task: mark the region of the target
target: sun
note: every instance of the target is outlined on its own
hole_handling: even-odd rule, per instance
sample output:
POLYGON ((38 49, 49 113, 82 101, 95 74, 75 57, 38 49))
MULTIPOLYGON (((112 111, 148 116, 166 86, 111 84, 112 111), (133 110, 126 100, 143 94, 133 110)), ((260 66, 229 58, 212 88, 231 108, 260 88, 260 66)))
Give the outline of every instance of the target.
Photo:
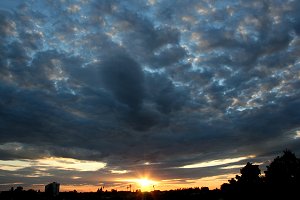
POLYGON ((139 183, 141 187, 146 187, 151 185, 152 183, 153 182, 145 178, 141 179, 139 179, 138 178, 137 183, 139 183))
POLYGON ((147 178, 139 178, 141 179, 136 179, 136 181, 135 182, 140 185, 142 191, 147 191, 152 190, 152 186, 153 188, 156 183, 156 181, 150 180, 147 178))

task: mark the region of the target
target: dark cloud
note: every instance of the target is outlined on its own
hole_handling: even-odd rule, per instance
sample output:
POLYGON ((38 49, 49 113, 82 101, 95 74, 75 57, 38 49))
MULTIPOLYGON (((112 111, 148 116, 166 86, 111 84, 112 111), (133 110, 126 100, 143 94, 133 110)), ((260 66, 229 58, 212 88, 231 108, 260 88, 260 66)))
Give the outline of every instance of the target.
MULTIPOLYGON (((106 168, 98 171, 106 184, 117 185, 122 183, 112 181, 111 177, 135 176, 137 171, 150 171, 161 179, 180 179, 181 183, 208 176, 236 173, 240 170, 229 166, 243 164, 244 160, 228 164, 197 169, 184 169, 179 167, 201 162, 255 155, 247 160, 255 162, 269 160, 284 148, 290 148, 299 155, 300 104, 299 100, 299 19, 299 1, 167 1, 134 1, 130 2, 114 0, 110 1, 49 1, 0 3, 0 162, 18 160, 33 162, 46 157, 60 157, 102 162, 107 164, 106 168), (128 170, 128 174, 112 174, 110 169, 128 170)), ((95 172, 87 172, 49 168, 50 175, 33 165, 13 171, 0 168, 1 184, 23 182, 28 185, 48 182, 49 177, 67 183, 98 184, 95 172), (72 176, 83 177, 75 180, 72 176), (36 170, 40 175, 34 174, 36 170)))
POLYGON ((116 54, 118 55, 113 55, 102 62, 101 63, 100 73, 100 77, 102 81, 105 88, 112 92, 119 101, 127 105, 134 110, 139 108, 139 106, 143 103, 144 93, 144 75, 139 65, 134 60, 127 56, 120 54, 116 54))
POLYGON ((181 47, 177 47, 176 46, 172 47, 163 49, 156 53, 158 55, 154 56, 154 60, 158 63, 155 66, 159 67, 168 66, 172 64, 176 63, 182 60, 186 55, 186 51, 181 47))
POLYGON ((171 80, 167 79, 165 76, 161 75, 157 75, 149 74, 147 77, 147 87, 148 85, 147 92, 149 97, 152 101, 156 103, 156 106, 158 110, 164 113, 168 113, 172 111, 176 111, 180 109, 188 99, 188 91, 181 87, 175 87, 171 80))

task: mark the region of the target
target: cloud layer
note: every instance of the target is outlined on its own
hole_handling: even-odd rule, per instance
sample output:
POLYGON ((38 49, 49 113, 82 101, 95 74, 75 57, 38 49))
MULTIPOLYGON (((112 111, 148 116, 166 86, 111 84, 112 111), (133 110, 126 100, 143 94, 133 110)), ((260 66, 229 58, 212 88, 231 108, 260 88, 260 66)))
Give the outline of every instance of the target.
POLYGON ((148 172, 158 179, 184 183, 188 180, 239 172, 236 168, 230 166, 243 164, 246 160, 238 160, 234 163, 219 163, 204 170, 181 167, 245 157, 254 162, 270 160, 286 147, 299 154, 300 104, 300 3, 296 1, 212 1, 162 1, 158 0, 130 1, 99 1, 87 0, 65 1, 29 1, 0 2, 0 161, 3 165, 0 170, 2 189, 12 183, 43 184, 52 179, 66 184, 107 185, 115 186, 117 177, 134 177, 138 173, 148 172), (62 158, 102 163, 106 166, 94 173, 74 169, 50 168, 45 172, 37 169, 39 159, 62 158), (14 162, 29 162, 20 169, 14 162), (40 173, 32 177, 36 170, 40 173))

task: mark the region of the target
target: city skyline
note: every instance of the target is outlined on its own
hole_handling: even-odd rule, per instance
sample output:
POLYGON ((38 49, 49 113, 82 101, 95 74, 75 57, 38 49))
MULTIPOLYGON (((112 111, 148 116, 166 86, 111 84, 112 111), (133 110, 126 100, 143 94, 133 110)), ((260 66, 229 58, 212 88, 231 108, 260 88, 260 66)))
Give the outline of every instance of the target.
POLYGON ((300 2, 293 0, 214 1, 206 0, 133 0, 129 1, 117 0, 60 0, 54 1, 48 0, 0 1, 0 191, 19 186, 26 188, 42 189, 46 183, 55 182, 61 183, 61 191, 95 191, 103 186, 108 189, 128 190, 129 185, 134 189, 151 190, 155 189, 164 190, 194 187, 218 188, 229 179, 233 178, 248 161, 259 166, 262 172, 271 161, 285 149, 291 149, 296 155, 300 155, 300 2))

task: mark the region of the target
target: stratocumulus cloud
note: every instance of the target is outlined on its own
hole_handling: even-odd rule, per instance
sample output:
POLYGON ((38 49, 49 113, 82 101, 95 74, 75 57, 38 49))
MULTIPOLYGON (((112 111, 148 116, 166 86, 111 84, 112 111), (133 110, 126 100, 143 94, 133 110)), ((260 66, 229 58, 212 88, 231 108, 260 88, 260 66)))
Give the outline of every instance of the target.
POLYGON ((136 174, 146 172, 169 183, 185 184, 215 177, 225 177, 229 174, 239 172, 235 166, 240 166, 248 161, 260 163, 271 159, 286 147, 299 154, 300 106, 300 1, 241 1, 177 0, 161 1, 157 0, 107 1, 86 0, 64 1, 14 1, 0 2, 0 164, 1 188, 6 189, 10 183, 22 183, 29 188, 33 184, 45 184, 50 178, 70 185, 75 184, 121 186, 124 178, 136 179, 136 174), (40 164, 53 160, 53 166, 40 164), (69 163, 69 167, 60 167, 63 162, 69 163), (87 164, 86 170, 80 168, 83 162, 87 164))

